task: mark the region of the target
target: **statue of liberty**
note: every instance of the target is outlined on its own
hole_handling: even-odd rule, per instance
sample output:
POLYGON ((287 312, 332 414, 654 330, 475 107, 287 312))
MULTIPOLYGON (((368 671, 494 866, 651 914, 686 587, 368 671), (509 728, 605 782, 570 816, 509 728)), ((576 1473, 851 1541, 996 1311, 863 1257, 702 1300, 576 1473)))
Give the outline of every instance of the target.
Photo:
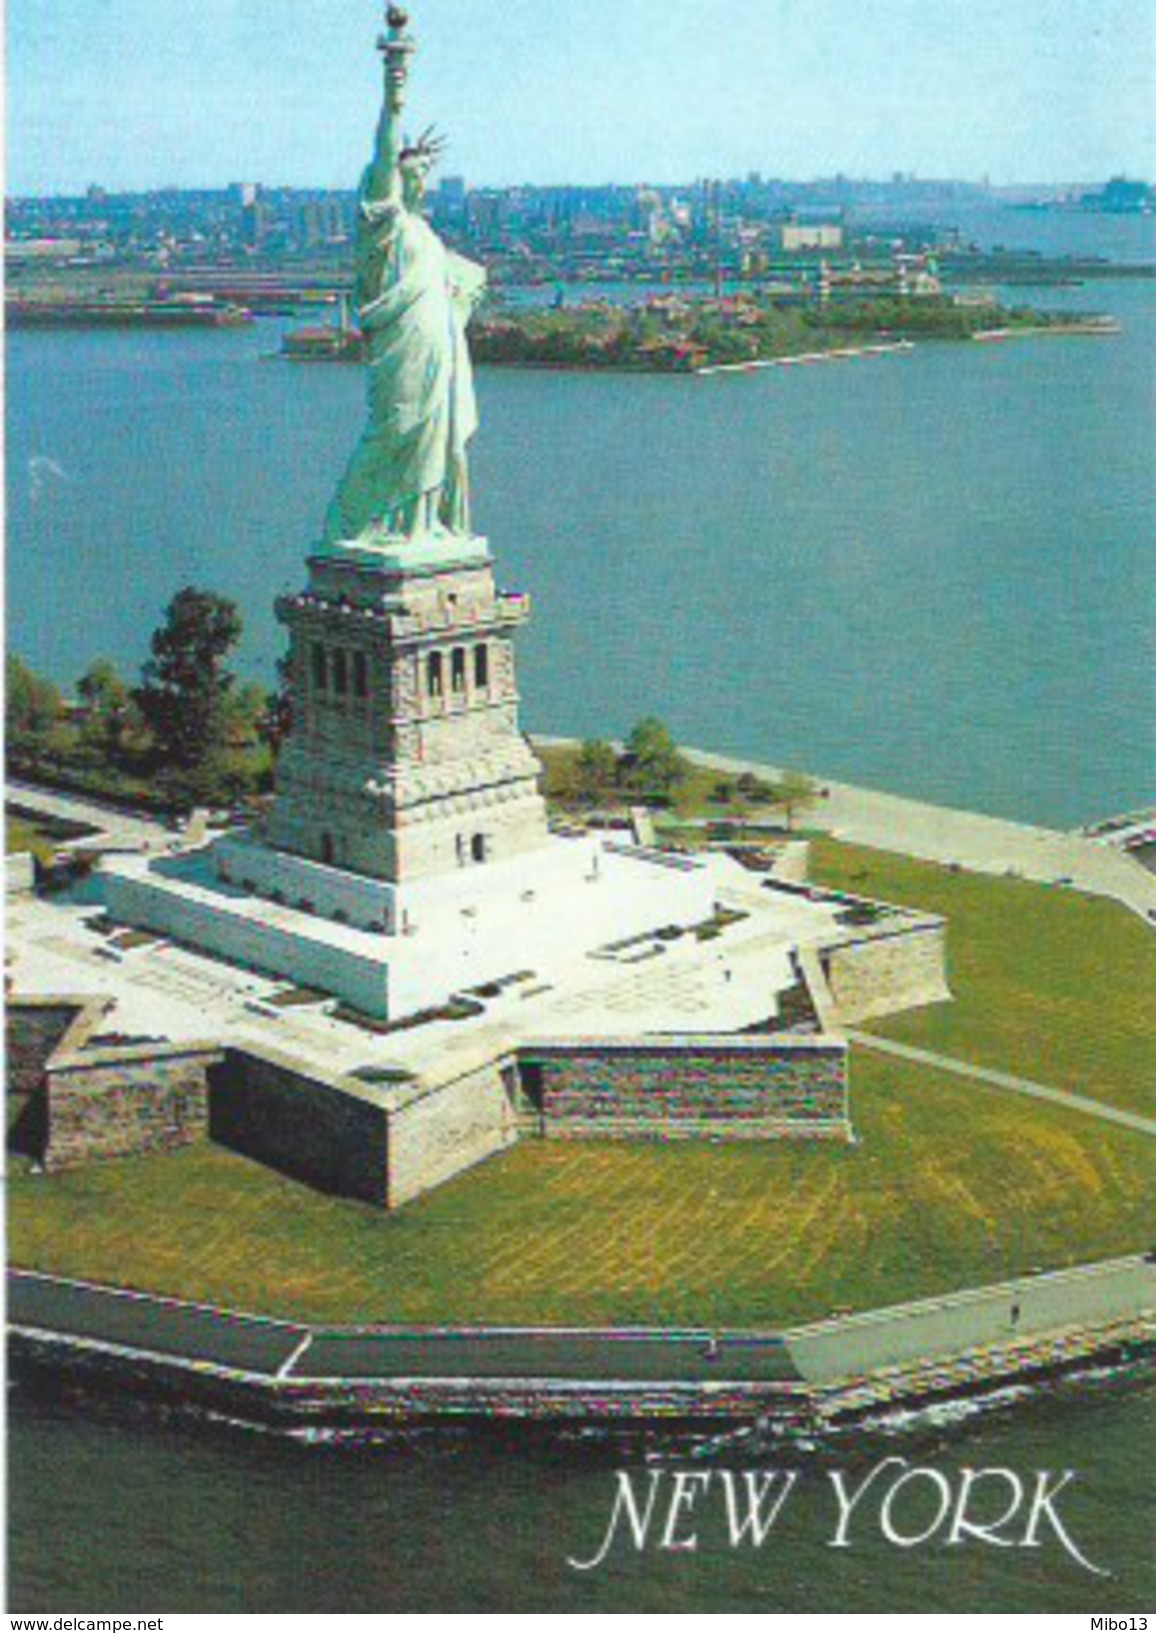
POLYGON ((485 269, 448 250, 421 213, 428 175, 443 146, 429 131, 416 143, 404 144, 400 132, 413 41, 406 36, 407 14, 393 6, 388 13, 388 35, 379 43, 385 59, 385 95, 374 157, 362 181, 354 300, 367 344, 369 420, 331 504, 324 529, 326 545, 350 542, 374 543, 470 532, 467 447, 479 424, 465 328, 485 286, 485 269))

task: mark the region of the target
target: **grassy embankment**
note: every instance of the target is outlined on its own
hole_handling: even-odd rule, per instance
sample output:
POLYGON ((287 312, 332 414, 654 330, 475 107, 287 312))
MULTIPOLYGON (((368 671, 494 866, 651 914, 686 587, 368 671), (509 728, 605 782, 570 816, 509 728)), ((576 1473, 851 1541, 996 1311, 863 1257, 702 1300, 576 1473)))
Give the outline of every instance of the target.
MULTIPOLYGON (((331 1320, 775 1324, 932 1294, 965 1284, 1132 1251, 1149 1246, 1156 1143, 1140 1133, 860 1051, 852 1069, 857 1146, 523 1145, 393 1216, 313 1194, 225 1152, 206 1147, 169 1157, 109 1164, 50 1178, 13 1177, 10 1192, 10 1252, 20 1264, 257 1309, 331 1320)), ((824 842, 817 851, 818 874, 828 883, 944 911, 951 917, 955 1004, 884 1024, 889 1034, 1120 1102, 1143 1106, 1140 1074, 1152 1057, 1153 1027, 1140 1010, 1144 928, 1116 909, 1063 892, 962 874, 824 842)))
POLYGON ((524 1144, 391 1217, 356 1204, 323 1198, 229 1154, 207 1147, 168 1157, 103 1165, 47 1179, 16 1178, 10 1190, 10 1250, 16 1263, 259 1310, 330 1320, 774 1324, 925 1295, 1033 1268, 1080 1262, 1146 1245, 1155 1148, 1145 1137, 878 1057, 856 1061, 855 1118, 862 1143, 856 1146, 524 1144))
POLYGON ((949 963, 954 1002, 874 1022, 868 1029, 919 1047, 1156 1117, 1156 939, 1139 918, 1110 901, 1024 881, 962 873, 897 855, 820 840, 812 846, 812 875, 817 882, 860 894, 935 911, 949 920, 949 963))
POLYGON ((11 855, 23 852, 29 852, 46 862, 51 860, 59 847, 58 835, 52 830, 26 818, 10 815, 5 817, 5 841, 7 854, 11 855))

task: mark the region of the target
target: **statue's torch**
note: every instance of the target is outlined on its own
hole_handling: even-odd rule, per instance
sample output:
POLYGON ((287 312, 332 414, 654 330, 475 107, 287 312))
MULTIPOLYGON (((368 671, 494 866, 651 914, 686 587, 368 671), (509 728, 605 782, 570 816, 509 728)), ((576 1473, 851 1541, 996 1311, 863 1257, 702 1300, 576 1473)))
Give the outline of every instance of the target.
POLYGON ((387 107, 394 116, 401 115, 410 68, 410 61, 417 49, 415 40, 407 32, 409 20, 408 14, 398 6, 392 5, 387 8, 386 18, 387 32, 378 39, 378 48, 384 60, 387 107))

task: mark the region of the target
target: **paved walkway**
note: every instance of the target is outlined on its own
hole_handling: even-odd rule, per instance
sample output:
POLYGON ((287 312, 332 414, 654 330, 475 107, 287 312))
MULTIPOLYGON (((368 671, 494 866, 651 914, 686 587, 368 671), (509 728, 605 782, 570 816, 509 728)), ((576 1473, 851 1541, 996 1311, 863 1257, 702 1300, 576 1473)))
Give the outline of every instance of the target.
MULTIPOLYGON (((1127 854, 1085 836, 1037 827, 976 813, 961 811, 840 783, 822 781, 829 794, 806 812, 805 822, 843 840, 945 864, 955 863, 974 871, 996 874, 1012 872, 1034 881, 1048 883, 1063 881, 1089 893, 1114 899, 1149 922, 1156 922, 1156 876, 1127 854)), ((783 769, 691 749, 685 752, 696 762, 729 774, 748 771, 772 781, 781 778, 783 769)))
POLYGON ((532 1381, 546 1378, 570 1381, 741 1383, 789 1382, 797 1378, 781 1336, 773 1333, 726 1333, 715 1338, 707 1331, 583 1329, 365 1327, 313 1327, 14 1269, 8 1274, 8 1322, 18 1331, 49 1334, 291 1383, 431 1379, 532 1381))
POLYGON ((1145 1319, 1156 1307, 1156 1263, 1147 1258, 1134 1257, 1023 1277, 1011 1281, 806 1326, 785 1334, 792 1358, 806 1382, 822 1385, 867 1375, 881 1369, 925 1364, 983 1349, 1145 1319))
POLYGON ((98 843, 102 848, 145 849, 165 848, 173 842, 174 834, 158 819, 128 813, 113 806, 19 780, 10 780, 5 787, 5 803, 49 818, 90 828, 96 832, 73 842, 73 848, 82 849, 98 843))
POLYGON ((43 1332, 176 1360, 204 1364, 264 1376, 275 1376, 309 1333, 305 1326, 251 1317, 179 1301, 66 1279, 13 1270, 8 1275, 7 1320, 17 1330, 43 1332))
POLYGON ((1039 1084, 1033 1081, 928 1051, 881 1036, 849 1029, 845 1035, 856 1045, 1053 1104, 1067 1110, 1092 1116, 1156 1138, 1156 1120, 1083 1096, 1039 1084))
POLYGON ((8 1272, 8 1322, 13 1331, 77 1340, 124 1353, 160 1356, 179 1364, 238 1373, 260 1382, 325 1386, 459 1382, 466 1385, 551 1383, 563 1392, 599 1387, 694 1386, 823 1384, 857 1378, 876 1369, 957 1356, 984 1346, 1143 1319, 1156 1305, 1156 1261, 1135 1257, 1036 1275, 855 1315, 843 1315, 783 1332, 530 1328, 315 1328, 15 1269, 8 1272))

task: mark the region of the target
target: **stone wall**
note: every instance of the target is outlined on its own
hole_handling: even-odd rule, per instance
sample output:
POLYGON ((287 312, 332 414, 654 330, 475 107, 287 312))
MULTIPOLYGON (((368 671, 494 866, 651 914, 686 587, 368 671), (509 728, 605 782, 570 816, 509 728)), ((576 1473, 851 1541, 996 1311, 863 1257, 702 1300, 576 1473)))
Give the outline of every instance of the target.
POLYGON ((389 1206, 397 1207, 516 1142, 518 1135, 516 1068, 512 1060, 496 1060, 451 1081, 411 1091, 390 1115, 389 1178, 389 1206))
POLYGON ((6 1051, 7 1150, 38 1162, 43 1160, 48 1134, 47 1068, 54 1055, 80 1047, 107 1010, 104 1001, 58 994, 50 997, 11 998, 6 1007, 5 1047, 6 1051))
POLYGON ((208 1127, 207 1073, 220 1052, 208 1045, 147 1047, 86 1051, 79 1054, 57 1055, 47 1069, 48 1134, 44 1163, 50 1170, 73 1166, 92 1160, 170 1150, 204 1138, 208 1127))
POLYGON ((212 1140, 318 1190, 380 1205, 389 1202, 390 1148, 386 1092, 364 1087, 345 1079, 306 1069, 289 1058, 248 1046, 244 1050, 228 1048, 211 1073, 209 1130, 212 1140))
POLYGON ((849 1136, 848 1049, 843 1041, 811 1037, 712 1037, 701 1037, 550 1041, 524 1048, 519 1055, 526 1126, 545 1137, 716 1137, 758 1139, 786 1136, 849 1136))
POLYGON ((840 1024, 850 1026, 876 1017, 951 999, 947 973, 947 927, 942 920, 923 920, 894 930, 876 931, 821 950, 821 962, 840 1024))
POLYGON ((6 1006, 6 1086, 9 1094, 30 1094, 44 1086, 46 1068, 53 1055, 63 1046, 69 1050, 78 1049, 106 1011, 106 1004, 83 996, 55 995, 51 997, 15 997, 6 1006))
POLYGON ((522 1135, 770 1138, 784 1136, 849 1136, 846 1045, 825 1039, 711 1038, 551 1042, 484 1062, 452 1079, 377 1087, 302 1067, 286 1057, 252 1048, 229 1049, 211 1074, 210 1133, 213 1140, 319 1190, 396 1209, 513 1144, 522 1135))
POLYGON ((229 1048, 210 1076, 210 1135, 215 1141, 318 1190, 394 1209, 512 1144, 519 1137, 511 1063, 494 1060, 448 1082, 374 1086, 302 1066, 290 1058, 248 1045, 243 1049, 229 1048))

